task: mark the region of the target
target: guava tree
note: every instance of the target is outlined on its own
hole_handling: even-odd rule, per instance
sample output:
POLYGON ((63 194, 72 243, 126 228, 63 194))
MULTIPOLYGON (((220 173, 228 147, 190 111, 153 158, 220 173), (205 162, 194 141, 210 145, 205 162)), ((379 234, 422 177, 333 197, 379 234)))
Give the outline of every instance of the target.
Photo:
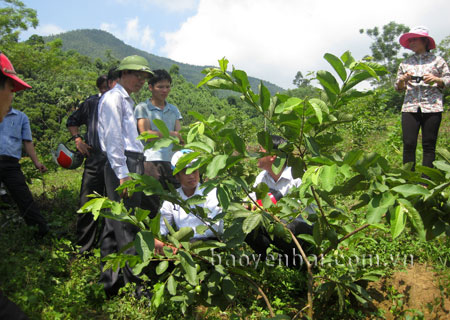
MULTIPOLYGON (((325 53, 325 57, 338 77, 327 71, 317 71, 316 77, 323 89, 322 98, 298 98, 277 94, 272 96, 264 85, 260 84, 258 93, 253 92, 245 72, 234 68, 228 72, 228 60, 219 59, 219 67, 204 69, 205 77, 199 84, 213 88, 230 90, 240 93, 243 100, 265 118, 274 132, 260 130, 257 135, 258 142, 267 152, 256 154, 249 152, 239 131, 229 127, 231 117, 205 117, 198 113, 190 113, 196 120, 185 133, 186 147, 195 151, 181 157, 174 172, 181 171, 190 161, 195 161, 186 173, 199 169, 204 174, 206 191, 215 192, 223 210, 222 214, 210 220, 202 208, 195 205, 203 200, 198 196, 185 201, 181 200, 173 189, 169 194, 152 177, 133 175, 134 180, 121 186, 148 194, 156 194, 190 211, 205 222, 225 221, 224 235, 217 235, 218 240, 190 242, 193 232, 190 228, 175 229, 169 226, 169 237, 161 237, 159 230, 160 216, 150 219, 148 211, 137 208, 133 215, 120 203, 114 203, 105 198, 91 200, 81 210, 135 224, 141 229, 132 245, 136 246, 138 256, 112 255, 105 258, 106 266, 115 268, 128 262, 136 273, 145 274, 146 268, 153 265, 159 278, 153 285, 152 305, 156 308, 168 299, 177 302, 183 312, 192 304, 226 306, 235 300, 238 281, 245 281, 264 298, 271 316, 275 316, 268 298, 259 284, 262 280, 260 270, 271 266, 258 263, 257 257, 245 246, 245 236, 256 228, 263 227, 273 236, 281 236, 295 244, 303 259, 308 277, 308 296, 304 309, 310 319, 314 317, 314 302, 334 294, 342 301, 344 296, 352 295, 361 303, 367 303, 371 298, 359 281, 375 281, 381 273, 373 269, 346 269, 344 273, 328 263, 343 244, 356 254, 358 246, 374 230, 380 230, 395 239, 407 228, 413 229, 421 241, 449 231, 448 191, 450 184, 450 159, 436 161, 434 169, 417 166, 415 173, 408 168, 392 168, 381 155, 355 150, 346 153, 336 149, 336 144, 342 139, 336 130, 339 125, 353 120, 351 115, 340 111, 342 106, 354 99, 372 93, 356 91, 355 86, 362 81, 379 78, 387 69, 375 63, 355 60, 348 51, 340 57, 325 53), (275 204, 269 199, 267 186, 263 184, 253 187, 254 177, 247 168, 248 161, 269 154, 281 155, 273 168, 278 173, 285 163, 291 167, 294 178, 301 178, 303 183, 275 204), (312 235, 299 236, 314 246, 316 254, 307 256, 299 241, 285 226, 300 214, 314 226, 312 235), (155 237, 178 249, 175 255, 169 246, 162 257, 153 251, 155 237), (254 191, 263 204, 251 203, 257 210, 250 211, 242 202, 254 191), (274 151, 270 134, 280 134, 287 142, 274 151), (329 265, 325 276, 321 269, 325 264, 329 265), (430 179, 422 178, 421 173, 426 174, 430 179)), ((165 137, 151 142, 150 147, 157 148, 179 143, 169 133, 163 123, 159 121, 158 126, 165 137)), ((209 227, 201 226, 196 231, 203 232, 209 227)), ((141 139, 153 138, 144 134, 141 139)))

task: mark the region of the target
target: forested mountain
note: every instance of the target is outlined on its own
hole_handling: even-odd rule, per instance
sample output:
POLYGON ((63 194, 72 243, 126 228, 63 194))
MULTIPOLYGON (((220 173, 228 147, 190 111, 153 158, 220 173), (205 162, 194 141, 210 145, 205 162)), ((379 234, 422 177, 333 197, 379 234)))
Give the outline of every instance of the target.
MULTIPOLYGON (((57 38, 61 39, 63 43, 62 49, 65 51, 74 50, 93 59, 99 58, 104 60, 108 51, 116 58, 121 59, 126 56, 135 54, 143 56, 148 59, 152 69, 158 69, 162 68, 168 70, 175 64, 179 66, 179 73, 192 83, 197 84, 204 76, 200 73, 206 66, 198 66, 182 63, 166 58, 155 55, 135 48, 126 44, 109 33, 105 31, 94 29, 84 29, 80 30, 75 30, 43 38, 46 42, 51 41, 57 38)), ((262 81, 272 94, 278 92, 284 91, 284 89, 267 81, 262 81)), ((261 80, 253 77, 249 77, 250 83, 253 89, 256 89, 261 80)))

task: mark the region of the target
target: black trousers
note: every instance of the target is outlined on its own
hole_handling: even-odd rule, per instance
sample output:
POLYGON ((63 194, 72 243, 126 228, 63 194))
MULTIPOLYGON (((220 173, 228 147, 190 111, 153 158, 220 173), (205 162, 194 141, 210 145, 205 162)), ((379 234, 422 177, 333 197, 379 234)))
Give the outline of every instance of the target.
POLYGON ((423 166, 433 167, 433 162, 435 159, 435 152, 438 133, 442 117, 442 112, 432 113, 422 113, 420 110, 416 113, 411 113, 403 112, 402 115, 403 150, 403 163, 413 162, 415 166, 416 160, 416 150, 419 131, 420 127, 422 130, 422 136, 423 158, 422 162, 423 166))
MULTIPOLYGON (((100 245, 101 257, 103 258, 112 253, 117 253, 123 247, 134 240, 139 229, 131 224, 114 220, 105 217, 104 222, 105 222, 100 241, 100 245)), ((105 292, 110 296, 117 294, 118 290, 128 282, 140 283, 142 280, 133 274, 131 269, 128 265, 123 268, 116 270, 110 269, 103 271, 104 262, 102 262, 102 269, 99 282, 104 285, 105 292)), ((105 166, 105 179, 106 193, 109 199, 116 201, 122 200, 119 194, 115 189, 121 184, 111 167, 108 160, 105 166)), ((127 160, 127 165, 129 172, 143 174, 143 154, 126 152, 127 160)), ((123 199, 126 208, 132 208, 139 207, 141 202, 141 193, 133 193, 131 197, 123 199)), ((135 255, 136 251, 134 246, 122 252, 125 254, 135 255)))
MULTIPOLYGON (((161 184, 165 190, 169 190, 168 187, 168 183, 172 184, 175 188, 179 188, 180 185, 176 178, 173 175, 173 171, 170 162, 164 161, 144 161, 144 174, 151 176, 158 180, 161 184)), ((142 195, 142 199, 141 208, 151 211, 150 218, 155 217, 159 210, 161 205, 161 198, 157 195, 152 195, 150 196, 142 195)))
POLYGON ((25 320, 29 319, 25 313, 15 304, 11 301, 0 291, 0 320, 25 320))
MULTIPOLYGON (((297 267, 302 265, 301 255, 294 242, 292 241, 287 242, 283 239, 276 236, 272 239, 265 228, 260 227, 260 228, 254 230, 248 234, 245 240, 248 245, 258 254, 260 255, 261 261, 266 260, 266 250, 271 244, 276 247, 281 254, 284 255, 283 262, 289 267, 297 267)), ((287 227, 295 236, 302 234, 312 234, 313 227, 307 223, 300 216, 288 224, 287 227)), ((309 244, 304 241, 299 239, 299 242, 305 252, 309 250, 309 244)))
POLYGON ((41 214, 37 205, 34 201, 21 168, 18 159, 12 157, 0 156, 0 181, 4 183, 11 196, 18 206, 21 214, 27 224, 31 226, 38 226, 40 234, 45 234, 48 230, 47 222, 41 214))
MULTIPOLYGON (((107 159, 105 154, 99 151, 95 152, 91 152, 89 157, 86 158, 84 168, 80 192, 80 207, 90 200, 89 195, 95 192, 103 196, 106 195, 104 170, 107 159)), ((80 247, 79 251, 82 252, 92 249, 96 244, 101 231, 99 227, 99 220, 94 220, 92 213, 86 213, 78 214, 76 227, 77 243, 80 247)))

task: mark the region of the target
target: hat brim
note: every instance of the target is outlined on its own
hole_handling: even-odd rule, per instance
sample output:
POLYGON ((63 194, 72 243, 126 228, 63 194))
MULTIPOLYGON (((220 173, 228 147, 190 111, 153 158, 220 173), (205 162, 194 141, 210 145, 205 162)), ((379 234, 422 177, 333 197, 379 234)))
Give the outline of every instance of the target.
POLYGON ((429 40, 429 45, 428 49, 431 50, 436 48, 435 42, 433 38, 429 36, 424 35, 419 33, 406 33, 402 35, 399 40, 400 44, 405 48, 410 49, 409 43, 409 39, 414 38, 428 38, 429 40))
POLYGON ((31 86, 24 81, 19 78, 15 75, 6 75, 14 81, 14 87, 13 92, 15 92, 23 90, 32 88, 31 86))
POLYGON ((143 67, 142 65, 130 64, 127 64, 120 66, 116 69, 119 71, 127 70, 136 71, 141 71, 149 73, 151 75, 153 75, 153 72, 149 69, 151 68, 143 67))

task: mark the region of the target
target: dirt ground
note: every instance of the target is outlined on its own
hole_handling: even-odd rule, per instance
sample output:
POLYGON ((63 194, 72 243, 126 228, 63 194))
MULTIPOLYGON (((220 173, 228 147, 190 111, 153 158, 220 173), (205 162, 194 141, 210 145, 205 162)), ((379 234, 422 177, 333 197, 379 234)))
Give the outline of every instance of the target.
POLYGON ((385 311, 384 315, 387 320, 396 319, 403 319, 407 316, 412 317, 409 319, 423 319, 450 320, 450 284, 448 278, 440 277, 433 270, 431 266, 417 264, 404 270, 395 272, 391 277, 383 279, 375 283, 369 284, 368 291, 374 299, 373 303, 375 307, 385 311))

